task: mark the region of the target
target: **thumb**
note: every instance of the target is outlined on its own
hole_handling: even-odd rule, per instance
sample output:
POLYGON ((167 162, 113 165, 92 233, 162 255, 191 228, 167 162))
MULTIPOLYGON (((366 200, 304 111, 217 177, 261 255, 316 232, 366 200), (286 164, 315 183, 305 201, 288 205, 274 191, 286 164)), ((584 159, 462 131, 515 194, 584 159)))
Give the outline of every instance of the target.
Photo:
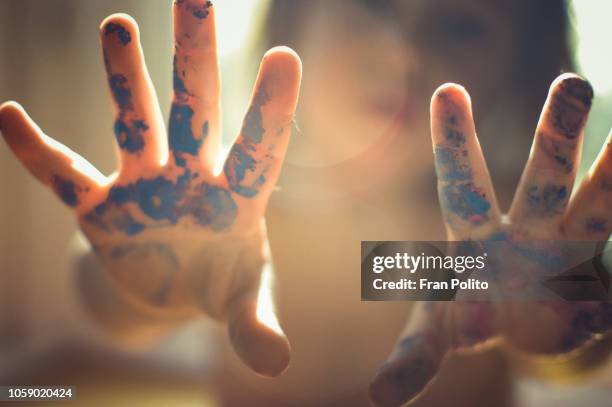
POLYGON ((288 366, 290 358, 290 345, 279 324, 272 296, 273 275, 272 266, 269 264, 264 267, 259 285, 234 300, 230 308, 228 318, 228 328, 230 341, 241 360, 249 367, 259 374, 272 377, 280 375, 288 366))

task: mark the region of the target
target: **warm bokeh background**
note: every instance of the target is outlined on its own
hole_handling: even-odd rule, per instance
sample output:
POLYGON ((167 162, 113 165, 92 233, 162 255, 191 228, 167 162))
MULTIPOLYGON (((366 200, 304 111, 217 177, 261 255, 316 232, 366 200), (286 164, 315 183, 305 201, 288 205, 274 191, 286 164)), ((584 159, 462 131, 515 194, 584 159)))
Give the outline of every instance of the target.
MULTIPOLYGON (((98 38, 98 27, 103 18, 114 12, 127 12, 140 23, 141 37, 150 73, 159 95, 162 111, 168 112, 170 103, 172 40, 170 0, 0 0, 0 101, 15 100, 22 104, 45 132, 84 156, 105 173, 112 172, 115 162, 112 140, 112 113, 98 38)), ((49 283, 61 272, 61 255, 76 229, 76 223, 71 213, 47 190, 26 173, 4 144, 0 142, 0 358, 27 348, 37 339, 32 335, 45 325, 45 310, 54 299, 49 283)), ((609 40, 612 36, 608 20, 612 6, 596 0, 578 0, 574 2, 575 15, 572 20, 576 29, 577 62, 582 73, 594 83, 596 98, 588 127, 581 175, 592 160, 607 134, 612 121, 612 77, 610 73, 609 40)), ((258 63, 248 53, 255 14, 256 0, 225 0, 217 5, 221 60, 224 85, 226 143, 237 128, 246 103, 246 97, 258 63)), ((184 405, 200 405, 205 398, 195 396, 184 405)))

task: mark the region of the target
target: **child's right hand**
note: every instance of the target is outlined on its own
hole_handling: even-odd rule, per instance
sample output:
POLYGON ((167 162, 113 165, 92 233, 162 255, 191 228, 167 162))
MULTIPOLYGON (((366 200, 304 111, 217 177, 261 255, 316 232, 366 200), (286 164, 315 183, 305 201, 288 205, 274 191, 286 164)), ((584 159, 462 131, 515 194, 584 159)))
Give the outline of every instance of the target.
POLYGON ((271 304, 268 273, 262 274, 265 266, 271 271, 263 218, 269 196, 276 182, 287 147, 301 79, 301 62, 294 52, 285 48, 272 49, 264 56, 251 101, 241 132, 228 155, 221 174, 214 174, 213 170, 219 151, 220 130, 219 81, 213 6, 205 0, 176 0, 173 7, 175 40, 174 95, 169 121, 168 152, 163 121, 155 93, 145 66, 136 23, 127 15, 112 15, 101 24, 101 38, 106 69, 116 109, 114 128, 120 159, 119 170, 108 179, 74 152, 43 134, 17 103, 9 102, 0 107, 0 130, 15 155, 40 182, 52 188, 63 201, 73 209, 100 262, 117 287, 137 305, 158 314, 160 319, 203 313, 217 319, 227 319, 231 341, 242 360, 257 372, 267 375, 279 375, 289 363, 289 345, 278 323, 271 304))
MULTIPOLYGON (((567 300, 553 295, 541 282, 560 275, 575 263, 563 261, 571 251, 567 241, 607 242, 612 231, 612 133, 585 180, 575 189, 574 184, 584 133, 584 127, 594 92, 587 81, 574 74, 564 74, 553 82, 537 128, 532 149, 508 215, 502 216, 475 130, 470 97, 462 87, 451 84, 443 85, 433 94, 431 106, 431 127, 441 208, 446 224, 448 240, 496 242, 495 258, 481 274, 495 287, 483 295, 473 290, 458 290, 453 302, 429 302, 416 305, 399 342, 371 385, 371 397, 378 406, 400 406, 418 395, 438 373, 444 357, 457 352, 480 352, 499 339, 528 355, 551 355, 569 358, 612 330, 612 303, 607 298, 587 297, 588 301, 567 300), (522 298, 512 295, 519 290, 525 294, 522 298)), ((587 295, 582 286, 564 287, 567 293, 587 295)))

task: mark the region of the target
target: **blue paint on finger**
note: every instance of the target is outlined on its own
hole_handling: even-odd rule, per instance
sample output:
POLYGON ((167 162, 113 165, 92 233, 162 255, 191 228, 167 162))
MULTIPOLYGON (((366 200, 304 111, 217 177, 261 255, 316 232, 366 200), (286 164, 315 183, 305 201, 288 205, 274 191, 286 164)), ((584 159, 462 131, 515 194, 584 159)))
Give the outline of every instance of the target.
POLYGON ((208 137, 209 131, 209 123, 207 120, 203 123, 202 130, 202 138, 205 139, 208 137))
POLYGON ((186 87, 184 81, 179 75, 177 64, 177 58, 175 54, 173 61, 173 85, 174 91, 180 94, 187 94, 188 92, 186 87))
POLYGON ((203 19, 207 18, 210 13, 209 8, 213 6, 211 1, 207 1, 206 3, 199 7, 194 7, 192 13, 195 17, 199 19, 203 19))
POLYGON ((119 113, 113 128, 114 132, 119 148, 130 153, 139 153, 145 148, 145 139, 144 135, 149 129, 149 125, 143 120, 135 117, 134 107, 132 103, 132 94, 128 84, 127 78, 121 74, 112 74, 109 78, 109 82, 113 97, 119 108, 119 113))
POLYGON ((556 166, 562 169, 565 173, 570 174, 574 169, 574 164, 571 157, 574 153, 576 146, 567 143, 563 144, 555 140, 550 136, 544 133, 539 133, 537 136, 537 145, 544 154, 551 159, 556 166))
POLYGON ((80 189, 75 183, 58 175, 54 175, 52 179, 52 186, 55 191, 62 200, 63 202, 72 207, 78 206, 79 202, 78 195, 77 193, 80 189))
POLYGON ((257 195, 261 186, 265 183, 266 179, 265 175, 268 169, 262 162, 258 162, 254 157, 254 153, 262 147, 258 146, 262 143, 265 131, 263 127, 262 108, 270 99, 266 91, 266 82, 259 83, 258 89, 254 96, 250 107, 245 117, 241 132, 241 136, 231 150, 224 165, 224 172, 231 190, 244 197, 251 198, 257 195))
POLYGON ((142 120, 134 120, 129 123, 121 119, 117 119, 114 126, 114 131, 119 147, 131 153, 141 152, 145 145, 144 134, 150 127, 142 120))
POLYGON ((210 9, 213 5, 211 1, 202 2, 202 1, 177 0, 176 5, 181 7, 186 6, 187 10, 196 18, 200 20, 204 20, 208 17, 210 13, 210 9))
POLYGON ((117 104, 121 110, 130 110, 133 108, 132 103, 132 97, 130 89, 127 86, 127 79, 124 75, 120 74, 114 74, 109 77, 109 82, 113 97, 117 104))
POLYGON ((434 153, 437 176, 442 181, 457 181, 468 180, 472 178, 472 172, 467 162, 467 151, 454 149, 445 147, 436 147, 434 153), (457 157, 460 155, 464 157, 457 157))
POLYGON ((185 155, 197 156, 203 141, 203 137, 197 138, 193 136, 192 123, 194 112, 190 106, 176 102, 172 104, 169 126, 169 144, 175 160, 176 165, 184 167, 186 164, 185 155))
POLYGON ((247 113, 243 124, 242 133, 244 140, 248 142, 248 143, 257 144, 261 143, 263 136, 264 131, 262 123, 262 114, 260 106, 253 106, 247 113))
POLYGON ((475 224, 479 224, 489 218, 487 214, 491 207, 490 202, 486 199, 485 194, 472 183, 469 182, 457 185, 452 184, 444 187, 442 191, 442 195, 443 201, 448 210, 462 218, 475 224))
POLYGON ((235 144, 232 148, 225 163, 224 170, 230 189, 242 196, 249 198, 254 197, 258 192, 258 188, 261 183, 257 182, 251 185, 245 185, 244 181, 247 175, 247 171, 255 171, 256 164, 256 160, 246 151, 244 146, 240 144, 235 144))
POLYGON ((105 35, 117 34, 116 35, 121 44, 125 46, 131 42, 131 33, 123 27, 123 25, 116 23, 108 23, 105 28, 105 35))
POLYGON ((573 77, 564 79, 559 85, 559 90, 553 94, 549 109, 549 112, 552 125, 557 131, 568 139, 572 140, 578 138, 585 123, 588 112, 591 106, 593 95, 593 90, 589 83, 581 78, 573 77))
POLYGON ((445 133, 445 137, 447 141, 451 145, 455 147, 458 147, 466 143, 466 138, 463 132, 451 129, 452 128, 447 128, 445 133))
POLYGON ((267 82, 262 82, 259 86, 257 91, 254 96, 250 107, 246 114, 241 132, 243 138, 246 143, 253 144, 258 144, 262 142, 264 131, 262 113, 262 108, 270 99, 266 90, 267 82))
POLYGON ((552 183, 548 183, 543 185, 533 185, 526 188, 526 198, 531 210, 534 215, 550 215, 559 214, 565 207, 567 202, 568 190, 566 186, 552 183))

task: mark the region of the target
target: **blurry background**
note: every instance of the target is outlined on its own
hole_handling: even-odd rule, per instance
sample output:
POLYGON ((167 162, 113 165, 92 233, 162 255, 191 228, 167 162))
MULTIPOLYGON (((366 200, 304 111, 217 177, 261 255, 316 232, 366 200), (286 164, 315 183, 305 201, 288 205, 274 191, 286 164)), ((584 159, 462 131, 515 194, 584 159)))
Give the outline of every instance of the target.
MULTIPOLYGON (((172 33, 171 0, 0 0, 0 101, 15 100, 22 104, 45 132, 84 156, 104 173, 112 172, 115 162, 112 140, 112 113, 98 38, 98 27, 103 18, 114 12, 124 12, 133 16, 140 24, 141 38, 150 74, 157 89, 163 113, 169 111, 171 84, 172 33)), ((51 282, 61 273, 60 257, 77 226, 72 214, 48 191, 27 174, 5 145, 0 143, 0 274, 0 358, 15 350, 27 348, 34 332, 45 325, 45 310, 54 299, 51 282)), ((595 0, 576 0, 572 2, 575 54, 579 69, 593 84, 596 96, 587 128, 587 135, 579 177, 583 175, 608 133, 612 120, 612 80, 608 55, 612 30, 609 20, 612 4, 595 0)), ((216 3, 219 46, 223 76, 224 120, 224 143, 228 143, 236 132, 245 109, 250 88, 255 76, 258 61, 252 57, 253 36, 264 0, 226 0, 216 3)))

